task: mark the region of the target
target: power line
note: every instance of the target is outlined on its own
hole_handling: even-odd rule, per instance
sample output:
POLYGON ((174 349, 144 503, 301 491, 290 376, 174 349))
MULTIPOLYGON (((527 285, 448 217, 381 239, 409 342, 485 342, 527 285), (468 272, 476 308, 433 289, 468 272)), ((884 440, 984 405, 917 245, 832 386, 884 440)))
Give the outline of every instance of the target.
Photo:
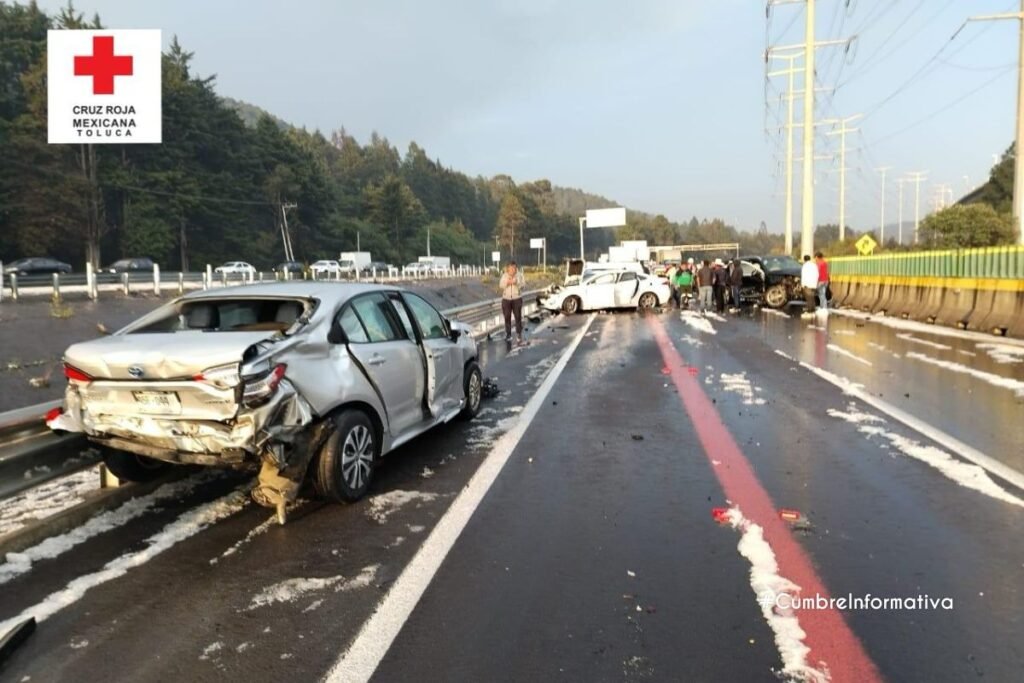
POLYGON ((950 109, 961 102, 992 84, 1012 71, 1016 64, 1014 64, 984 82, 979 86, 958 97, 939 109, 934 111, 926 116, 894 132, 874 140, 872 144, 878 144, 893 138, 930 120, 950 109))

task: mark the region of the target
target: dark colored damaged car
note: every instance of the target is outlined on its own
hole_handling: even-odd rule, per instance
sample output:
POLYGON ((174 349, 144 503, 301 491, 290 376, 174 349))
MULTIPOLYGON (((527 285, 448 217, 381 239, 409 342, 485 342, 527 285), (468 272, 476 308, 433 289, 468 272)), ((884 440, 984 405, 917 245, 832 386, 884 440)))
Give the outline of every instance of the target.
POLYGON ((291 282, 196 292, 169 303, 110 336, 70 346, 63 357, 68 384, 62 413, 48 421, 52 429, 84 433, 102 452, 105 463, 117 477, 135 481, 153 478, 167 463, 260 468, 259 482, 252 495, 258 503, 277 508, 280 519, 308 476, 320 496, 340 502, 357 500, 367 492, 378 458, 427 430, 458 417, 471 418, 479 411, 482 387, 476 344, 467 325, 448 320, 418 294, 393 287, 340 283, 291 282))
POLYGON ((743 288, 753 294, 759 289, 765 305, 774 308, 781 308, 793 301, 802 301, 801 266, 792 256, 749 256, 742 259, 744 263, 754 265, 761 272, 748 274, 748 269, 744 267, 743 288))

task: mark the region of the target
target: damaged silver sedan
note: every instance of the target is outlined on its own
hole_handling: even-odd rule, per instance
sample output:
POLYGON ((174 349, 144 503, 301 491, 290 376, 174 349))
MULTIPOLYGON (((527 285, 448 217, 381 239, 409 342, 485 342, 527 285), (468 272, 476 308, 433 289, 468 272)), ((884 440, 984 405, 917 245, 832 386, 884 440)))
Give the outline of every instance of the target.
POLYGON ((357 500, 367 492, 378 458, 429 429, 459 417, 470 419, 480 410, 482 377, 470 327, 447 319, 418 294, 392 287, 341 283, 291 282, 198 292, 179 298, 107 337, 70 346, 63 357, 68 384, 63 411, 48 422, 54 430, 83 432, 102 452, 107 467, 119 478, 136 482, 154 478, 168 463, 261 468, 253 499, 276 510, 281 520, 308 475, 319 496, 341 502, 357 500))

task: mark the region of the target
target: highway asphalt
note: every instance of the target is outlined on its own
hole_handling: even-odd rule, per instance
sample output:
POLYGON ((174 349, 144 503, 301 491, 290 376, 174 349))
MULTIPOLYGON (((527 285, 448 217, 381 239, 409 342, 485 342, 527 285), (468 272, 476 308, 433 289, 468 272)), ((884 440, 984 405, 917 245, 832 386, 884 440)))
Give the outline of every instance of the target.
POLYGON ((42 615, 36 631, 0 668, 0 680, 62 681, 271 680, 673 681, 770 680, 828 675, 833 680, 1016 681, 1024 667, 1023 490, 993 471, 1021 472, 1024 369, 1013 349, 988 348, 999 340, 894 328, 844 315, 805 319, 753 310, 719 320, 668 311, 548 318, 523 349, 485 341, 485 376, 496 377, 502 392, 476 421, 442 427, 384 458, 370 498, 348 507, 306 501, 281 528, 240 493, 245 476, 205 472, 177 484, 181 494, 155 499, 149 509, 46 560, 33 550, 0 566, 0 620, 42 615), (930 598, 933 608, 780 610, 758 604, 769 589, 803 597, 930 598), (969 461, 987 455, 988 472, 969 461))

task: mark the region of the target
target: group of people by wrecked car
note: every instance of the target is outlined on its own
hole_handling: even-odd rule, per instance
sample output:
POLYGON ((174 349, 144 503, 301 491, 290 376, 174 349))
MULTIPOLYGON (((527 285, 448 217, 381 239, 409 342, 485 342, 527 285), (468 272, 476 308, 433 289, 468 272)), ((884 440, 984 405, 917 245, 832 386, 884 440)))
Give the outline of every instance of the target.
POLYGON ((729 312, 735 313, 739 312, 740 292, 743 274, 740 258, 733 259, 727 264, 717 257, 714 261, 706 259, 698 263, 690 257, 686 262, 671 266, 666 273, 672 292, 672 301, 677 308, 690 308, 695 304, 702 314, 713 308, 719 315, 726 312, 726 296, 728 291, 730 305, 729 312))

